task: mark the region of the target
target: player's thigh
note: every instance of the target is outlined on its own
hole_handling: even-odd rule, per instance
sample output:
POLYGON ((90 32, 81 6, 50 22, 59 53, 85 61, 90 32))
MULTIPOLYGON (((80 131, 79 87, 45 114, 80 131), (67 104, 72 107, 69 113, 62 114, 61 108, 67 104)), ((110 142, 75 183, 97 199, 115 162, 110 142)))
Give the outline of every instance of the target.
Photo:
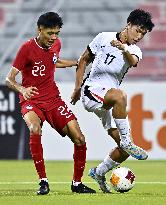
POLYGON ((42 124, 45 120, 45 116, 44 112, 33 103, 29 101, 26 102, 21 104, 21 111, 23 118, 27 125, 31 133, 41 134, 41 128, 42 124))
POLYGON ((74 120, 69 121, 63 129, 63 133, 69 137, 74 143, 79 144, 80 144, 80 145, 85 143, 85 138, 81 131, 81 130, 78 123, 76 119, 72 119, 74 120))
POLYGON ((65 137, 67 132, 65 128, 69 122, 77 118, 75 116, 73 113, 68 107, 65 103, 65 102, 61 100, 61 101, 57 102, 60 103, 53 109, 49 111, 45 112, 46 121, 50 124, 52 128, 56 130, 61 136, 65 137), (66 131, 63 131, 64 130, 66 131))
POLYGON ((27 125, 30 131, 31 132, 39 134, 41 133, 41 120, 37 114, 33 111, 30 111, 26 113, 23 118, 27 125))
POLYGON ((109 109, 113 107, 115 103, 119 102, 124 104, 125 106, 127 102, 127 96, 125 92, 119 89, 111 88, 112 89, 108 90, 104 97, 104 101, 103 106, 105 109, 109 109))

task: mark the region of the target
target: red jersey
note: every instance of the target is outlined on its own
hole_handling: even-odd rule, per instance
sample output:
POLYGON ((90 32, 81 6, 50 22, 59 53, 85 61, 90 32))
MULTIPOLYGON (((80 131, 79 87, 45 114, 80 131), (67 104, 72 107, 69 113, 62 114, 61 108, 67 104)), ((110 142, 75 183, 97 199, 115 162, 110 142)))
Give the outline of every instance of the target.
MULTIPOLYGON (((59 53, 61 48, 61 43, 59 39, 56 40, 54 44, 51 48, 47 49, 42 48, 37 42, 36 39, 30 39, 22 45, 16 56, 16 57, 13 63, 13 67, 14 67, 20 71, 21 71, 22 75, 22 85, 25 87, 31 87, 29 86, 37 87, 38 89, 39 94, 33 97, 28 101, 32 101, 40 106, 44 109, 47 110, 51 109, 54 104, 59 101, 60 97, 59 91, 54 80, 54 73, 55 71, 57 58, 59 57, 59 53)), ((25 101, 22 95, 20 93, 20 103, 24 102, 25 101)))

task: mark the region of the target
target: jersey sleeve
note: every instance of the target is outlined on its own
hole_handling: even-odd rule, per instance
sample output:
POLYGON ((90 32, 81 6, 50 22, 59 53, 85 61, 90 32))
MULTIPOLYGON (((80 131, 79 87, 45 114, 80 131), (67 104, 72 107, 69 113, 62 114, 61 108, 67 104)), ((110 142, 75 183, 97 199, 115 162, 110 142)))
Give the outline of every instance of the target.
POLYGON ((99 33, 92 41, 89 45, 89 49, 90 48, 92 53, 95 54, 101 49, 102 35, 102 33, 99 33))
POLYGON ((141 49, 137 46, 135 46, 132 48, 129 47, 128 51, 133 55, 137 56, 139 61, 142 59, 142 53, 141 49))
POLYGON ((61 43, 60 39, 57 39, 51 48, 51 52, 56 53, 56 54, 59 59, 61 48, 61 43))
POLYGON ((16 56, 15 60, 14 58, 13 65, 11 65, 20 71, 24 69, 26 65, 27 63, 28 65, 28 49, 26 45, 24 43, 24 46, 23 44, 16 55, 16 56))
POLYGON ((58 41, 57 44, 57 52, 58 58, 60 56, 61 46, 61 42, 58 38, 57 41, 58 41))

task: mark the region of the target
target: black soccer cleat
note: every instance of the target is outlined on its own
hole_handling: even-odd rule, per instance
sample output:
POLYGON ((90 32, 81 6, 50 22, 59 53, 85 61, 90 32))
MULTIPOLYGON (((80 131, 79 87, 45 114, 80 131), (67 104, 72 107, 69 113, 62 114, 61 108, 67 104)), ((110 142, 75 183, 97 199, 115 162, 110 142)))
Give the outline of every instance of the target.
POLYGON ((49 191, 50 191, 48 182, 47 182, 43 180, 41 180, 40 184, 39 182, 40 187, 38 191, 37 190, 37 195, 45 195, 49 193, 49 191))
POLYGON ((77 186, 74 186, 72 182, 71 189, 73 193, 76 193, 81 193, 79 194, 84 193, 88 193, 93 194, 91 193, 96 193, 96 191, 92 189, 81 183, 77 186))

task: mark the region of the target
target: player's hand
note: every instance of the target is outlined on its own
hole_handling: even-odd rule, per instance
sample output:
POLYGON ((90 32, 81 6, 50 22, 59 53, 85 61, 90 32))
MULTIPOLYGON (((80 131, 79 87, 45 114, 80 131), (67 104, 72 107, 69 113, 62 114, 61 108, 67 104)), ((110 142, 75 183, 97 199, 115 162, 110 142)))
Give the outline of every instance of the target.
POLYGON ((75 105, 78 100, 80 100, 81 94, 81 89, 79 88, 80 89, 75 89, 71 97, 71 104, 75 105))
POLYGON ((118 48, 120 50, 125 51, 125 48, 124 43, 123 45, 120 41, 116 40, 112 40, 111 43, 112 46, 118 48))
POLYGON ((38 95, 40 93, 36 92, 39 90, 35 87, 31 86, 32 87, 24 88, 22 89, 21 92, 23 96, 24 99, 27 100, 28 100, 35 95, 38 95))

